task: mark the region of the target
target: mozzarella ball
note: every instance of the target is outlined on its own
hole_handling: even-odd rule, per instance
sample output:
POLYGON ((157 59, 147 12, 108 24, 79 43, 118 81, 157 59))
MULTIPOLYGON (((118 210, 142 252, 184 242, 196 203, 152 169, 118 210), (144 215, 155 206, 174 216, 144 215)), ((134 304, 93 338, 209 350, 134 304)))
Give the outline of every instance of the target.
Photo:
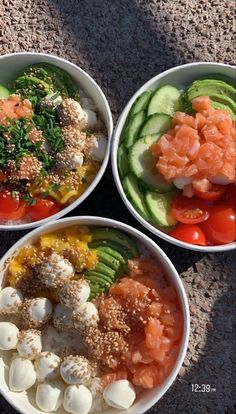
POLYGON ((92 404, 92 399, 93 401, 92 395, 89 389, 82 385, 76 386, 78 385, 71 385, 66 388, 64 395, 63 406, 66 411, 73 414, 88 414, 91 408, 92 404))
POLYGON ((119 380, 114 382, 107 386, 103 392, 103 396, 105 401, 108 405, 117 409, 126 409, 126 410, 131 407, 135 400, 136 396, 135 390, 131 383, 127 380, 119 380))
POLYGON ((56 253, 54 253, 38 266, 38 270, 41 281, 48 287, 56 288, 64 283, 71 278, 74 274, 74 268, 70 262, 62 256, 56 253))
POLYGON ((17 345, 18 339, 18 335, 19 331, 17 327, 17 326, 12 323, 8 322, 0 322, 0 349, 3 350, 8 350, 15 349, 17 345))
POLYGON ((84 123, 86 119, 86 115, 83 110, 81 106, 78 102, 71 98, 67 98, 62 101, 58 108, 58 114, 62 125, 64 126, 77 124, 84 123))
POLYGON ((179 177, 175 178, 173 182, 175 186, 179 189, 183 189, 185 186, 191 184, 192 180, 190 177, 186 177, 182 176, 184 177, 179 177))
POLYGON ((33 364, 30 360, 20 357, 16 357, 12 362, 10 366, 9 375, 9 387, 11 391, 15 392, 19 392, 24 391, 32 387, 34 384, 36 380, 36 375, 33 364))
POLYGON ((88 382, 91 376, 91 368, 89 362, 85 357, 81 356, 70 356, 65 358, 60 367, 60 373, 64 381, 68 384, 84 384, 88 382))
POLYGON ((62 381, 57 380, 52 382, 47 383, 39 384, 36 391, 36 403, 40 410, 47 412, 52 412, 57 411, 60 406, 62 405, 65 386, 62 381))
POLYGON ((85 155, 86 153, 87 157, 99 162, 102 162, 105 156, 107 148, 107 139, 102 135, 93 135, 89 140, 88 138, 87 146, 85 150, 85 155))
POLYGON ((17 350, 20 356, 23 357, 30 359, 33 359, 41 352, 42 348, 41 332, 31 329, 32 330, 21 331, 18 335, 18 339, 17 350))
POLYGON ((84 161, 84 157, 82 153, 81 152, 77 152, 73 154, 71 159, 71 163, 73 167, 73 169, 78 167, 82 166, 84 161))
POLYGON ((99 319, 98 311, 95 305, 91 302, 86 302, 74 311, 72 316, 73 318, 73 323, 75 328, 78 329, 83 329, 83 327, 87 327, 89 326, 96 327, 99 319))
POLYGON ((53 323, 56 328, 61 329, 70 328, 72 325, 72 310, 62 304, 57 304, 54 309, 53 319, 53 323))
POLYGON ((57 355, 51 352, 43 352, 36 358, 35 363, 35 368, 38 381, 51 380, 52 380, 56 379, 59 375, 59 369, 61 360, 60 359, 57 355))
POLYGON ((36 328, 48 322, 52 314, 52 310, 53 310, 51 302, 46 298, 34 298, 28 300, 24 303, 23 308, 22 315, 23 313, 23 319, 27 320, 31 326, 36 328))
POLYGON ((22 304, 23 300, 23 295, 21 291, 17 289, 10 287, 6 287, 0 291, 0 311, 6 312, 10 312, 16 310, 18 306, 22 304))
POLYGON ((86 280, 80 279, 82 280, 73 280, 67 283, 61 288, 59 296, 60 302, 70 308, 75 309, 86 302, 90 295, 90 288, 88 283, 86 280))
POLYGON ((84 111, 85 119, 86 126, 89 128, 92 128, 96 126, 97 122, 97 117, 95 112, 89 109, 85 109, 84 111))

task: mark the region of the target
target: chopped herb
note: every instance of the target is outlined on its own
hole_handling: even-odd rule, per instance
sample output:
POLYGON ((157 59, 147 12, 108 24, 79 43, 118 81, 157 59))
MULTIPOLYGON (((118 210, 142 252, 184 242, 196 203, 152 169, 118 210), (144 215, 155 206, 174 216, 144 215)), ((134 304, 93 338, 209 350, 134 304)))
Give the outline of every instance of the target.
POLYGON ((39 109, 38 114, 34 114, 33 119, 33 121, 37 127, 37 128, 42 130, 44 136, 47 140, 52 149, 56 150, 57 151, 61 151, 64 147, 64 143, 62 138, 60 125, 59 122, 55 108, 45 108, 46 107, 39 109))
POLYGON ((82 131, 85 132, 85 133, 87 137, 91 137, 92 136, 92 132, 90 130, 86 129, 82 131))
POLYGON ((25 201, 26 201, 26 203, 30 206, 32 206, 36 204, 37 203, 37 199, 32 197, 28 194, 25 194, 21 196, 21 199, 25 201))
POLYGON ((61 186, 60 184, 55 183, 51 185, 51 189, 53 192, 57 192, 61 186))
POLYGON ((87 177, 85 176, 83 176, 81 180, 82 180, 82 183, 87 183, 87 177))
POLYGON ((41 197, 42 199, 46 199, 50 194, 49 195, 49 191, 44 191, 46 192, 41 193, 41 197))
POLYGON ((16 198, 18 193, 17 192, 13 190, 11 193, 12 197, 12 198, 16 198))

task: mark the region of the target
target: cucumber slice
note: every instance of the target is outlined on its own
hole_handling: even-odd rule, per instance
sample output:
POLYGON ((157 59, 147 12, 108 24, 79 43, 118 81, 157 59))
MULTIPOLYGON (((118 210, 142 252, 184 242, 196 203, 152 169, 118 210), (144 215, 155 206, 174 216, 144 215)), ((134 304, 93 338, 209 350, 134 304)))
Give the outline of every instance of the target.
POLYGON ((139 188, 138 181, 133 174, 129 173, 124 179, 122 183, 125 192, 127 197, 133 206, 144 219, 149 220, 149 216, 142 193, 139 188))
POLYGON ((161 113, 157 113, 150 115, 145 121, 140 130, 139 135, 140 138, 151 134, 157 134, 162 133, 170 129, 171 125, 171 118, 169 115, 161 113))
POLYGON ((156 166, 156 161, 149 149, 152 143, 156 142, 161 135, 153 134, 154 135, 149 135, 138 140, 133 146, 130 151, 129 156, 130 166, 132 171, 137 178, 141 180, 145 187, 153 191, 164 193, 169 191, 173 188, 172 184, 168 183, 162 178, 160 174, 156 173, 155 164, 156 166))
POLYGON ((126 129, 125 134, 125 146, 128 148, 133 145, 133 144, 137 139, 140 128, 142 125, 145 119, 145 112, 143 111, 141 111, 135 114, 136 115, 131 116, 126 129))
POLYGON ((146 106, 147 106, 149 100, 152 93, 151 91, 145 91, 137 98, 133 104, 129 113, 131 116, 137 113, 142 110, 146 110, 146 106))
POLYGON ((179 99, 181 92, 175 87, 171 85, 165 85, 160 88, 155 92, 150 100, 147 111, 147 115, 150 115, 156 113, 163 113, 172 116, 178 109, 178 105, 179 99))
POLYGON ((6 99, 10 96, 10 92, 5 86, 1 85, 0 86, 0 99, 6 99))
POLYGON ((129 170, 129 166, 128 155, 127 151, 124 145, 122 143, 118 149, 117 157, 118 169, 121 178, 124 178, 126 174, 127 174, 129 170))
POLYGON ((178 223, 171 214, 171 205, 173 200, 177 193, 178 192, 174 191, 164 194, 159 194, 155 192, 150 192, 148 191, 145 195, 145 200, 148 210, 150 214, 152 223, 161 226, 166 227, 170 227, 178 223))

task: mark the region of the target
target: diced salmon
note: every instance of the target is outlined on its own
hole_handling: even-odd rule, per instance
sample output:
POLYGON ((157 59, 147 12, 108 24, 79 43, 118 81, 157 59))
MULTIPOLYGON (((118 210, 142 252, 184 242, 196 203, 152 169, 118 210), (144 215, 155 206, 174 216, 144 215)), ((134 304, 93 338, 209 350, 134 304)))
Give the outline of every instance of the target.
POLYGON ((10 124, 13 120, 24 118, 30 119, 32 116, 32 106, 30 101, 26 99, 22 101, 21 100, 19 96, 15 94, 12 95, 11 95, 6 99, 0 99, 0 125, 6 126, 10 124))
POLYGON ((192 107, 195 111, 200 112, 205 111, 211 108, 211 101, 209 96, 200 96, 194 99, 193 99, 192 103, 192 107))

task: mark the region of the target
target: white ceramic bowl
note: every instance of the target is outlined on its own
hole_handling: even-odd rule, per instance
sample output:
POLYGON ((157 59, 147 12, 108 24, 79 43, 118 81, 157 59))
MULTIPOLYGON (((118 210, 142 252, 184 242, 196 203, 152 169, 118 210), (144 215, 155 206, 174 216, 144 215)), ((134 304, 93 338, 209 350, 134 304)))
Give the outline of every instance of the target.
POLYGON ((128 115, 132 105, 138 96, 146 90, 155 90, 156 88, 166 84, 171 84, 183 88, 197 78, 203 76, 216 73, 226 75, 235 80, 235 67, 229 65, 217 63, 210 63, 200 62, 198 63, 192 63, 175 67, 164 72, 154 77, 144 84, 132 97, 125 107, 118 120, 113 136, 111 153, 113 174, 117 188, 122 199, 128 209, 135 218, 145 227, 151 232, 157 236, 175 245, 192 250, 208 252, 221 252, 235 249, 235 243, 231 243, 223 245, 211 246, 201 246, 189 244, 178 240, 161 231, 144 219, 136 210, 127 198, 122 186, 118 171, 117 160, 117 154, 120 138, 128 115))
POLYGON ((42 53, 37 53, 24 52, 20 53, 14 53, 0 56, 0 83, 7 84, 25 68, 33 64, 40 63, 50 63, 55 65, 69 73, 86 95, 92 99, 106 127, 107 131, 108 143, 105 157, 96 176, 90 185, 79 198, 56 214, 42 220, 32 222, 13 225, 0 225, 0 230, 21 230, 30 229, 44 224, 48 222, 59 218, 65 215, 78 206, 88 197, 95 188, 101 179, 104 173, 108 163, 110 151, 110 145, 113 128, 113 123, 111 111, 109 105, 105 96, 101 89, 91 76, 87 74, 84 70, 72 63, 64 59, 54 56, 42 53))
MULTIPOLYGON (((65 218, 34 230, 22 238, 13 246, 9 250, 0 261, 0 288, 3 283, 3 272, 5 262, 17 252, 20 248, 33 242, 42 234, 78 224, 93 226, 105 226, 118 228, 132 236, 147 247, 152 254, 162 265, 165 271, 166 276, 169 281, 175 288, 177 292, 182 309, 184 323, 182 341, 178 357, 175 365, 170 375, 162 385, 151 390, 145 391, 140 395, 134 405, 128 411, 122 411, 122 414, 143 414, 159 400, 169 388, 175 379, 182 365, 187 349, 189 336, 190 324, 189 308, 185 291, 181 280, 175 268, 161 248, 145 235, 139 231, 127 225, 120 222, 105 218, 84 216, 80 217, 65 218)), ((43 414, 35 405, 34 388, 27 392, 19 393, 14 393, 8 390, 8 370, 5 365, 9 362, 9 357, 6 351, 0 351, 0 391, 7 401, 22 414, 43 414)), ((121 414, 121 410, 114 410, 109 410, 101 414, 121 414)), ((67 414, 61 407, 56 414, 67 414)))

